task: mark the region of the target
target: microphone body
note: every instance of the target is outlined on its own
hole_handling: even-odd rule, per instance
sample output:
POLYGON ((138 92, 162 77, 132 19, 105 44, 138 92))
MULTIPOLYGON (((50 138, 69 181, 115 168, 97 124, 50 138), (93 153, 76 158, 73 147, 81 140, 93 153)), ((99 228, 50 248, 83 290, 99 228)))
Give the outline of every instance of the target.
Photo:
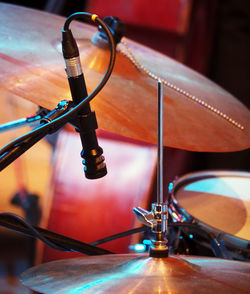
MULTIPOLYGON (((98 127, 95 112, 91 111, 90 104, 86 103, 77 114, 77 117, 72 120, 72 124, 76 126, 76 131, 79 131, 83 149, 80 156, 83 158, 84 170, 86 178, 91 179, 96 179, 105 176, 107 173, 106 165, 104 161, 103 150, 98 144, 97 136, 95 131, 98 127)), ((72 98, 74 104, 79 104, 82 100, 88 96, 84 76, 82 72, 78 48, 76 43, 70 30, 61 32, 63 33, 62 44, 63 54, 65 61, 67 75, 72 98)))

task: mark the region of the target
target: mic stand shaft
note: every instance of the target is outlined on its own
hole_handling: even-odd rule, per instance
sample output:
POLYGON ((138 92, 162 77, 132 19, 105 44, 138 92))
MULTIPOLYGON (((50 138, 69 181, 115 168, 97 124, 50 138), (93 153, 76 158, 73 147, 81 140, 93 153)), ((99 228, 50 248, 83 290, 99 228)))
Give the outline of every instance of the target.
POLYGON ((48 134, 41 133, 36 136, 29 139, 14 148, 8 152, 1 158, 0 159, 0 172, 20 156, 26 151, 29 149, 46 135, 48 134))
MULTIPOLYGON (((10 164, 16 159, 29 149, 40 140, 48 134, 50 134, 56 131, 64 125, 66 123, 62 123, 62 124, 53 129, 48 130, 50 131, 42 132, 40 133, 34 136, 34 135, 22 142, 13 147, 13 149, 10 149, 0 156, 0 171, 1 171, 10 164)), ((70 102, 64 100, 59 103, 55 109, 50 112, 44 117, 42 119, 40 122, 42 124, 48 123, 49 122, 60 116, 67 111, 70 105, 70 102)))
POLYGON ((33 115, 35 116, 26 117, 28 118, 23 118, 9 122, 5 123, 0 125, 0 133, 2 133, 16 129, 27 126, 31 126, 32 127, 37 126, 37 125, 41 119, 42 118, 41 115, 33 115))

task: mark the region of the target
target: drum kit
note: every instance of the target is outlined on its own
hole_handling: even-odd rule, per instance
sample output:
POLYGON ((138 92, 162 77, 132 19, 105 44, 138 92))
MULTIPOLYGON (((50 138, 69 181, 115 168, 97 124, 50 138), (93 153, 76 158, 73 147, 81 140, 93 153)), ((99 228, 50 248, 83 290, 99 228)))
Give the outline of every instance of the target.
MULTIPOLYGON (((191 151, 206 152, 228 152, 248 149, 250 145, 250 112, 245 106, 229 93, 205 77, 166 56, 123 37, 116 49, 116 62, 110 79, 96 98, 90 102, 96 113, 99 127, 104 130, 130 138, 155 144, 158 142, 158 171, 159 175, 157 197, 157 203, 152 203, 152 212, 139 207, 133 209, 139 220, 145 225, 150 227, 154 236, 149 254, 122 254, 102 255, 54 261, 36 266, 25 271, 21 277, 21 282, 31 289, 43 293, 197 293, 250 293, 250 266, 249 262, 250 230, 250 199, 248 193, 250 185, 250 175, 246 172, 216 171, 189 174, 178 179, 170 189, 171 196, 167 203, 163 201, 161 172, 162 164, 161 154, 163 145, 191 151), (224 247, 227 253, 225 259, 221 258, 198 256, 169 255, 166 237, 168 222, 168 212, 173 223, 190 223, 212 236, 219 236, 221 241, 217 246, 223 253, 224 247), (159 101, 159 109, 156 97, 157 89, 159 101), (160 123, 157 124, 157 112, 160 123), (164 120, 161 119, 164 112, 164 120)), ((63 99, 71 100, 70 93, 63 70, 63 59, 60 46, 61 38, 60 31, 65 21, 63 17, 22 7, 0 3, 1 20, 1 49, 0 56, 1 72, 0 89, 12 95, 26 99, 50 111, 63 99)), ((98 33, 95 27, 81 22, 72 22, 71 28, 77 42, 87 86, 89 92, 93 91, 100 82, 108 66, 109 52, 97 38, 98 33)))

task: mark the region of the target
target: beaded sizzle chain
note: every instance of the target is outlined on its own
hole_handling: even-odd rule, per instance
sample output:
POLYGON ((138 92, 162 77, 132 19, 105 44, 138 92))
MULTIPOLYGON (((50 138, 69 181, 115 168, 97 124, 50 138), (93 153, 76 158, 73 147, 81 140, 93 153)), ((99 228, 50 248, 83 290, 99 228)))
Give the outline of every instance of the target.
POLYGON ((199 104, 203 107, 204 107, 210 111, 211 111, 227 121, 236 127, 242 130, 244 130, 244 126, 243 126, 238 122, 233 119, 226 114, 199 98, 178 87, 171 83, 163 79, 162 79, 153 73, 140 63, 136 58, 126 42, 126 41, 122 40, 120 44, 119 42, 118 50, 130 60, 136 67, 138 69, 146 74, 150 77, 155 80, 161 80, 164 85, 173 90, 181 94, 192 101, 199 104))

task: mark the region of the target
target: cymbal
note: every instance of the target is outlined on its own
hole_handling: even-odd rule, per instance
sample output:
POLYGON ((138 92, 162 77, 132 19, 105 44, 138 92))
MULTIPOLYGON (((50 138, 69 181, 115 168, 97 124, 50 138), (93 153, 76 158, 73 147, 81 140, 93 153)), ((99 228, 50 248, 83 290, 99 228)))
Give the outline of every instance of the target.
MULTIPOLYGON (((161 78, 166 86, 164 90, 164 145, 187 150, 209 152, 226 152, 246 149, 250 147, 250 111, 238 100, 213 82, 194 71, 166 56, 123 37, 123 43, 118 46, 116 63, 110 79, 105 87, 91 103, 92 109, 96 111, 99 128, 121 135, 151 143, 157 143, 157 79, 161 78), (138 67, 144 68, 139 71, 138 67)), ((0 68, 1 66, 0 93, 4 90, 9 95, 15 95, 31 101, 46 108, 53 109, 61 99, 71 99, 68 83, 64 69, 64 62, 60 47, 61 33, 65 18, 36 10, 0 3, 1 28, 0 68)), ((91 40, 97 29, 92 26, 78 22, 72 22, 71 28, 79 46, 82 65, 89 93, 96 88, 106 69, 109 56, 109 51, 92 44, 91 40)))
POLYGON ((177 294, 182 293, 190 294, 197 293, 207 294, 214 293, 225 293, 229 294, 234 293, 250 293, 250 263, 206 257, 171 256, 167 258, 152 258, 145 255, 137 254, 119 255, 111 255, 77 258, 54 261, 36 266, 25 271, 21 276, 21 282, 26 286, 33 290, 43 293, 108 293, 173 293, 177 294))

